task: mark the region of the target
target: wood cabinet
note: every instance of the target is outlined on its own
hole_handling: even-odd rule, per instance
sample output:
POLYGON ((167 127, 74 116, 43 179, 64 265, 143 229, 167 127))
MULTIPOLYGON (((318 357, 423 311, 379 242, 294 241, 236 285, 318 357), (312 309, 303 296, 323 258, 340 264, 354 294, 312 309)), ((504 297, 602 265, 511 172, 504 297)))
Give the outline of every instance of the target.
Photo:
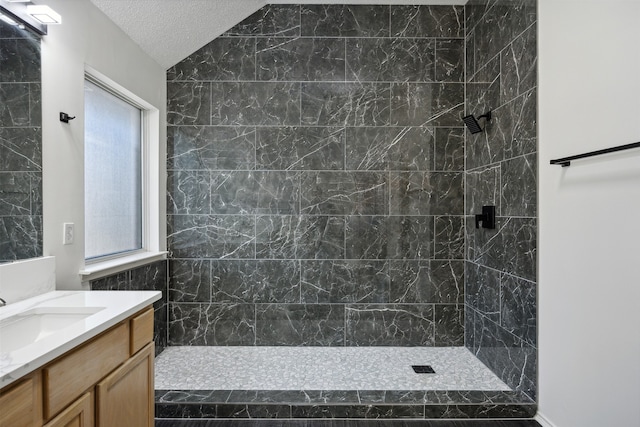
POLYGON ((41 425, 42 415, 42 398, 41 373, 38 371, 27 376, 18 382, 0 391, 0 427, 32 427, 41 425))
POLYGON ((154 389, 153 373, 154 349, 154 344, 150 343, 96 386, 97 427, 120 426, 126 426, 153 427, 154 421, 154 395, 148 391, 154 389))
POLYGON ((85 394, 70 405, 55 418, 45 425, 45 427, 94 427, 93 394, 90 392, 85 394))
POLYGON ((17 382, 0 391, 0 427, 154 427, 154 377, 153 310, 150 306, 63 355, 17 382))

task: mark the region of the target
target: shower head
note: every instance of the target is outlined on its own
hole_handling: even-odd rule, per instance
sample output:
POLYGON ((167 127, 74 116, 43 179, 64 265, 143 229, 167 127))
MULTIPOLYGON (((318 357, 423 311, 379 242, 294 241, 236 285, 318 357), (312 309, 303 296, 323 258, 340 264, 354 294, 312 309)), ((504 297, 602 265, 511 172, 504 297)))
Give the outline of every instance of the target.
POLYGON ((481 133, 484 130, 480 126, 478 119, 485 118, 487 122, 491 120, 491 111, 479 116, 477 120, 473 115, 470 115, 463 117, 463 121, 469 130, 471 134, 481 133))

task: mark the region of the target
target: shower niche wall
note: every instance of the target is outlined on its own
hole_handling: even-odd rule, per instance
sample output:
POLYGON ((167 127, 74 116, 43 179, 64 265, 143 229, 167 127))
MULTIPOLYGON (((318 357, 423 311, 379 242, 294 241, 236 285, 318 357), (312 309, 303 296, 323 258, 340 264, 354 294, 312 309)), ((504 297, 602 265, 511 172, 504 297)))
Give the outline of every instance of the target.
POLYGON ((519 115, 535 87, 535 1, 475 2, 462 6, 268 5, 168 70, 168 196, 169 298, 168 341, 169 346, 426 346, 435 347, 466 346, 515 391, 511 394, 463 393, 456 398, 440 396, 434 399, 444 406, 473 402, 476 409, 439 412, 433 417, 481 416, 478 408, 497 403, 500 409, 483 416, 528 416, 535 407, 535 351, 517 359, 535 345, 518 335, 535 323, 535 305, 529 306, 535 291, 535 220, 523 221, 517 204, 535 201, 535 182, 518 175, 535 157, 535 133, 526 135, 528 149, 516 153, 526 130, 535 129, 535 103, 532 116, 519 115), (498 229, 476 231, 471 218, 484 203, 498 206, 498 229), (494 118, 483 134, 466 136, 462 116, 483 113, 485 108, 494 110, 494 118), (533 80, 511 82, 513 68, 523 61, 533 70, 533 80), (490 247, 491 263, 484 258, 497 233, 504 247, 490 247), (479 277, 498 276, 498 281, 484 287, 479 277), (532 381, 522 384, 513 376, 516 371, 532 381), (532 268, 529 275, 519 276, 520 268, 532 268))

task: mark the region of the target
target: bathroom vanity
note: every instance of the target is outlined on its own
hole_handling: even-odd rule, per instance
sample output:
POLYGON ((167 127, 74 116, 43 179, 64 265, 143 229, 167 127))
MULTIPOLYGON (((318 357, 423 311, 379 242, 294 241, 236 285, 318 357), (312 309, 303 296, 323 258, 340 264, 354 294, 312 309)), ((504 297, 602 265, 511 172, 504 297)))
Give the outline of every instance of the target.
POLYGON ((154 426, 154 401, 153 372, 154 356, 152 303, 160 298, 160 291, 54 291, 0 308, 0 420, 0 426, 20 427, 25 426, 154 426))

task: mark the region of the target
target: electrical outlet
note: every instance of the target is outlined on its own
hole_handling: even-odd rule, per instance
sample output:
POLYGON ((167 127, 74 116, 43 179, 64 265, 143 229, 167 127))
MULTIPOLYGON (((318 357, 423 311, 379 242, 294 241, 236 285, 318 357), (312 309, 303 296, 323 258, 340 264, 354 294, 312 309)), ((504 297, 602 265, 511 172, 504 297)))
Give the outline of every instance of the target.
POLYGON ((74 240, 74 223, 64 223, 63 226, 63 243, 64 245, 68 245, 73 244, 74 240))

